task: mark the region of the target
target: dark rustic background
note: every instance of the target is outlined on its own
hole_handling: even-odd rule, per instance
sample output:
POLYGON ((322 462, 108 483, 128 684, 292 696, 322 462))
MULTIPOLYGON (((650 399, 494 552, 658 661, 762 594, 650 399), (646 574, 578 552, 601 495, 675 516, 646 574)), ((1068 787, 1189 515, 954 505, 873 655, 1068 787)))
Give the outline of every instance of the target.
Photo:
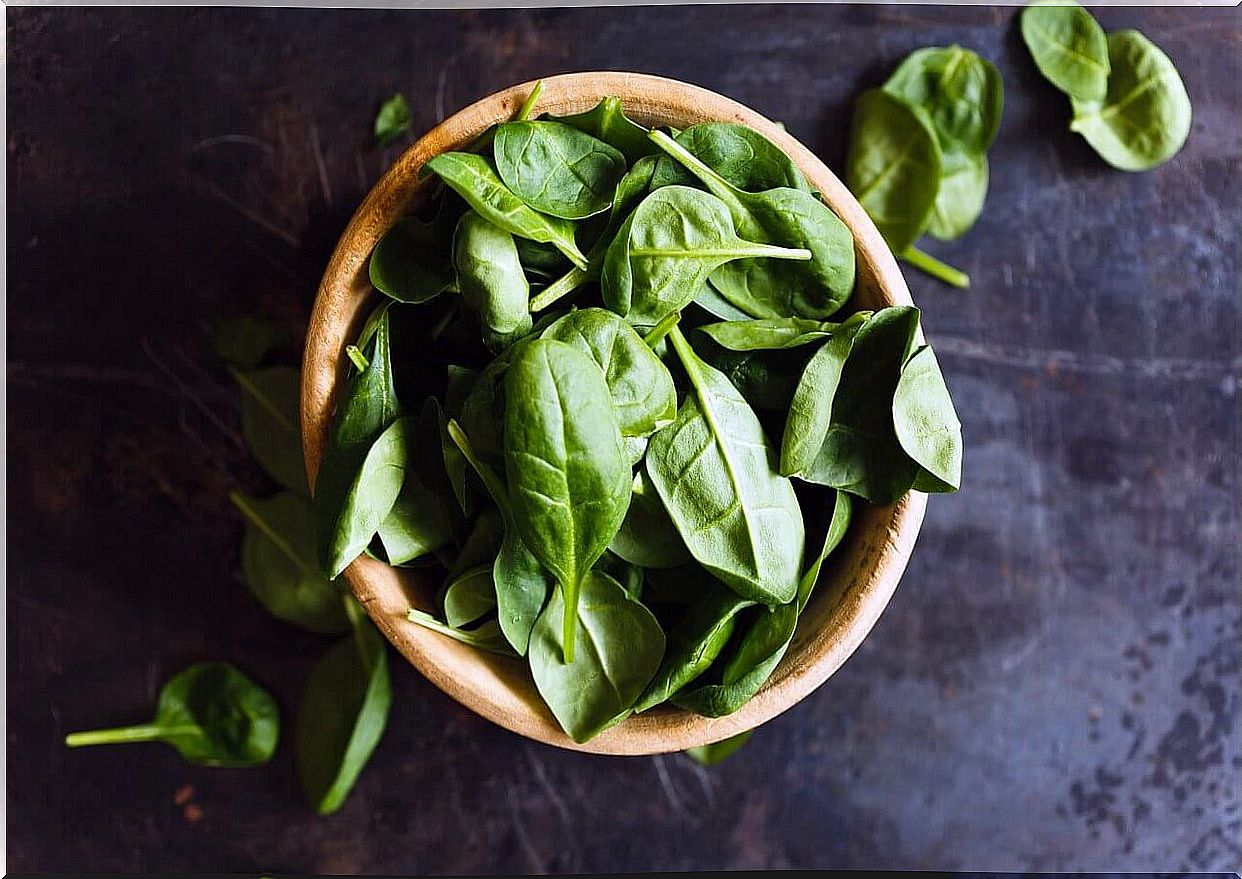
POLYGON ((1236 10, 1101 10, 1105 28, 1140 27, 1170 54, 1184 75, 1196 112, 1188 145, 1170 164, 1145 174, 1114 172, 1068 129, 1068 102, 1038 76, 1018 37, 1014 9, 803 6, 528 11, 8 10, 8 857, 11 870, 506 872, 809 867, 1231 869, 1239 863, 1239 227, 1241 17, 1236 10), (331 245, 362 196, 401 149, 375 149, 369 130, 379 100, 398 89, 411 97, 415 130, 512 82, 575 69, 631 69, 685 79, 728 94, 778 120, 840 170, 851 102, 915 47, 954 42, 974 48, 1000 66, 1008 93, 988 203, 979 225, 957 244, 931 248, 972 273, 974 288, 963 292, 908 274, 966 427, 965 488, 933 500, 911 566, 892 604, 859 653, 815 695, 762 729, 736 757, 709 771, 680 756, 624 760, 575 755, 525 741, 472 716, 398 662, 390 728, 352 798, 335 818, 318 819, 301 803, 288 734, 272 766, 238 771, 193 768, 156 744, 69 752, 60 743, 67 730, 145 719, 161 682, 195 659, 232 659, 274 690, 291 719, 301 681, 325 642, 271 619, 238 577, 239 522, 225 497, 230 488, 266 485, 240 445, 237 394, 207 345, 206 326, 219 315, 269 314, 299 334, 331 245))

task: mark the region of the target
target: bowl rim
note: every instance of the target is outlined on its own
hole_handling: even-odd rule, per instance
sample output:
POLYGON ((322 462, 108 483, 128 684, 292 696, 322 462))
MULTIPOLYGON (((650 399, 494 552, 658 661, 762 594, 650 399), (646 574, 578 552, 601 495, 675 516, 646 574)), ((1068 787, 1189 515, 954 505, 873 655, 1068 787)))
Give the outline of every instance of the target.
MULTIPOLYGON (((869 633, 895 592, 919 531, 928 498, 913 490, 891 507, 864 507, 875 519, 856 571, 865 576, 848 580, 827 612, 827 624, 805 633, 801 621, 793 644, 761 690, 734 714, 710 719, 677 708, 657 709, 630 718, 583 744, 566 736, 541 701, 536 706, 512 692, 513 672, 496 657, 488 657, 480 674, 464 677, 442 668, 445 657, 471 649, 435 632, 403 622, 400 630, 377 582, 401 580, 402 574, 363 555, 344 571, 346 582, 386 638, 435 686, 468 709, 521 736, 563 748, 602 754, 657 754, 709 744, 758 726, 792 707, 835 673, 869 633)), ((373 245, 387 228, 406 212, 419 187, 418 171, 434 154, 466 144, 493 123, 511 117, 538 80, 530 80, 490 94, 446 118, 411 145, 370 190, 343 231, 322 277, 308 326, 301 385, 301 425, 307 478, 313 488, 344 367, 343 349, 365 315, 362 304, 373 294, 365 268, 373 245)), ((544 78, 539 107, 562 115, 591 108, 604 96, 620 96, 628 116, 649 124, 668 121, 671 110, 694 119, 739 122, 753 128, 784 150, 853 233, 859 270, 869 272, 885 304, 913 305, 898 264, 870 218, 832 171, 782 127, 736 101, 696 85, 648 74, 601 71, 563 74, 544 78)))

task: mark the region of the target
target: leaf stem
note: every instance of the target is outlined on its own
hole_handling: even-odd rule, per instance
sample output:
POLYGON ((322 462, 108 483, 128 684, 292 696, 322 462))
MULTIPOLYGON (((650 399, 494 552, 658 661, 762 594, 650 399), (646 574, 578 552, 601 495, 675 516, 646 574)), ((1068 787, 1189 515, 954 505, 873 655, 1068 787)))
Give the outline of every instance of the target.
POLYGON ((664 318, 654 326, 644 335, 643 340, 648 347, 654 349, 679 323, 681 316, 681 312, 674 312, 664 318))
POLYGON ((666 133, 658 129, 652 129, 648 135, 662 150, 701 180, 712 193, 723 200, 737 202, 736 189, 704 162, 666 133))
POLYGON ((104 744, 160 740, 166 732, 164 727, 154 724, 143 724, 131 726, 71 733, 65 737, 65 744, 72 748, 104 744))
POLYGON ((369 367, 369 361, 359 348, 355 345, 346 345, 345 352, 359 372, 366 371, 369 367))
POLYGON ((970 284, 970 278, 966 273, 949 265, 911 245, 901 255, 901 259, 932 276, 945 283, 958 288, 968 288, 970 284))
POLYGON ((589 272, 575 266, 530 300, 529 309, 532 313, 542 311, 557 301, 573 292, 589 279, 589 272))
POLYGON ((533 113, 534 107, 542 92, 544 84, 544 80, 539 80, 534 86, 528 96, 519 109, 515 118, 518 121, 524 121, 529 119, 533 113))

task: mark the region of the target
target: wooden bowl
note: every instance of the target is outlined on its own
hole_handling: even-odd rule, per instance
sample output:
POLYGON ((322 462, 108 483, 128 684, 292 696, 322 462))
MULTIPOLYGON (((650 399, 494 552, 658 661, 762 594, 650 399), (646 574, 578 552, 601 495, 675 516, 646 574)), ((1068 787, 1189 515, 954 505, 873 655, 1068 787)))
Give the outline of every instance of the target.
MULTIPOLYGON (((348 584, 384 635, 427 679, 463 705, 517 734, 560 747, 606 754, 637 755, 676 751, 717 741, 760 725, 794 705, 831 676, 860 644, 892 597, 918 533, 926 504, 926 496, 913 491, 895 506, 879 508, 859 503, 847 541, 834 553, 804 614, 790 649, 760 692, 733 715, 711 719, 666 706, 633 717, 582 745, 565 736, 538 694, 524 662, 479 651, 405 620, 410 605, 430 610, 437 582, 418 569, 393 569, 364 555, 344 572, 348 584)), ((344 369, 343 348, 355 338, 374 295, 367 274, 368 258, 380 235, 415 206, 420 190, 419 170, 433 155, 463 147, 491 124, 511 118, 534 85, 520 84, 482 99, 442 122, 410 147, 367 196, 345 230, 324 274, 309 324, 302 379, 301 421, 307 473, 313 486, 344 369)), ((588 110, 607 94, 621 97, 627 114, 641 123, 684 127, 704 121, 731 121, 751 126, 783 149, 853 232, 857 253, 855 307, 873 309, 912 301, 892 253, 857 201, 818 158, 780 127, 745 106, 703 88, 655 76, 612 72, 587 72, 547 78, 536 111, 562 115, 588 110)))

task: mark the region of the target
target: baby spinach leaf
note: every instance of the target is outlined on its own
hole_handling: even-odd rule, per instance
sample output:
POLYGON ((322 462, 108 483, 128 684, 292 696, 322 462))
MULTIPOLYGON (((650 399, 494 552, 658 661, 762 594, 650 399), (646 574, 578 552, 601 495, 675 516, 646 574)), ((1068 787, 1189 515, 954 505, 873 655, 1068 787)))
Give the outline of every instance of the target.
POLYGON ((308 500, 289 493, 282 493, 265 500, 252 499, 239 492, 231 492, 230 499, 247 522, 242 551, 243 575, 251 591, 270 613, 283 620, 317 633, 334 634, 347 630, 349 625, 342 600, 342 591, 336 583, 323 577, 317 564, 312 510, 308 500))
POLYGON ((247 446, 264 470, 281 485, 304 496, 309 496, 302 450, 299 413, 300 393, 300 372, 290 367, 277 366, 245 372, 230 366, 231 372, 242 390, 242 427, 247 446))
POLYGON ((628 463, 633 467, 640 463, 644 458, 649 441, 649 437, 640 437, 622 436, 625 456, 628 463))
POLYGON ((68 747, 134 742, 159 741, 173 746, 186 761, 199 765, 242 767, 266 763, 275 751, 279 728, 279 713, 275 700, 263 689, 229 663, 197 663, 170 679, 161 690, 154 719, 149 723, 127 727, 72 733, 64 740, 68 747))
POLYGON ((543 330, 541 338, 565 342, 593 359, 603 373, 611 395, 613 407, 623 436, 645 436, 671 422, 676 415, 677 397, 672 377, 667 368, 645 343, 633 327, 610 311, 598 307, 572 311, 543 330))
POLYGON ((718 764, 741 748, 753 734, 754 730, 749 730, 728 738, 703 746, 686 749, 684 753, 701 766, 708 767, 718 764))
POLYGON ((1112 33, 1107 39, 1111 71, 1104 100, 1085 100, 1071 97, 1074 115, 1070 128, 1083 136, 1096 152, 1113 167, 1127 171, 1147 170, 1165 162, 1180 150, 1190 131, 1192 112, 1191 103, 1180 75, 1166 54, 1138 31, 1126 30, 1112 33))
MULTIPOLYGON (((401 408, 396 396, 392 366, 388 310, 382 309, 374 320, 367 366, 348 381, 336 410, 315 485, 314 498, 320 563, 331 579, 341 571, 335 565, 335 545, 346 499, 354 484, 364 460, 381 433, 400 416, 401 408)), ((369 534, 360 546, 365 546, 370 539, 369 534)))
POLYGON ((407 460, 402 485, 388 513, 380 523, 377 532, 386 560, 391 565, 400 566, 421 558, 449 543, 453 536, 453 519, 445 504, 446 498, 427 485, 407 460))
POLYGON ((732 218, 723 202, 710 194, 686 187, 668 186, 648 194, 622 226, 605 255, 601 277, 604 300, 611 309, 638 325, 653 325, 667 315, 684 307, 699 291, 710 273, 730 260, 758 257, 809 261, 812 251, 745 241, 736 235, 732 218))
POLYGON ((463 629, 452 627, 421 611, 412 608, 407 611, 407 620, 412 622, 475 648, 505 656, 515 656, 514 650, 510 647, 501 631, 497 620, 488 620, 473 629, 463 629))
POLYGON ((641 600, 645 577, 642 567, 630 563, 606 549, 595 565, 594 569, 605 574, 622 586, 630 597, 637 601, 641 600))
POLYGON ((271 321, 248 316, 216 320, 213 326, 213 349, 230 366, 243 370, 251 370, 258 366, 271 351, 287 342, 285 331, 271 321))
POLYGON ((462 575, 471 568, 486 565, 490 566, 498 551, 504 534, 504 520, 498 508, 490 506, 480 512, 462 543, 459 551, 449 568, 450 576, 455 577, 462 575))
POLYGON ((1003 83, 995 66, 971 50, 953 45, 948 47, 930 47, 917 50, 908 56, 883 86, 884 91, 924 110, 938 136, 942 153, 951 147, 968 154, 982 154, 991 146, 999 129, 1003 104, 1003 83))
POLYGON ((539 562, 554 574, 563 591, 566 607, 564 640, 567 664, 573 660, 575 613, 579 584, 619 529, 630 500, 631 473, 622 448, 620 429, 603 373, 590 357, 562 342, 540 339, 523 346, 505 373, 504 455, 512 515, 522 541, 539 562))
POLYGON ((755 603, 731 593, 712 593, 704 596, 693 603, 669 631, 667 647, 661 664, 654 677, 634 707, 636 714, 667 701, 707 670, 724 648, 732 633, 737 613, 755 603))
POLYGON ((372 252, 368 266, 368 275, 373 286, 388 297, 400 302, 418 304, 429 300, 454 287, 453 269, 445 255, 447 245, 439 222, 424 223, 412 216, 398 221, 382 236, 372 252))
POLYGON ((621 152, 628 163, 633 164, 643 157, 654 154, 656 150, 647 138, 647 128, 629 119, 624 113, 621 100, 613 96, 604 97, 593 109, 578 114, 557 117, 547 113, 541 118, 566 124, 586 133, 610 145, 621 152))
POLYGON ((570 220, 582 219, 605 211, 610 207, 613 193, 626 170, 626 160, 623 154, 603 141, 575 127, 555 121, 517 121, 499 125, 496 135, 494 149, 497 173, 512 192, 537 211, 570 220))
POLYGON ((719 682, 702 686, 675 696, 672 701, 679 706, 708 717, 723 716, 734 712, 753 697, 767 680, 786 652, 795 632, 798 617, 804 608, 818 580, 824 561, 840 542, 847 530, 851 515, 850 501, 844 493, 838 492, 822 548, 806 571, 799 579, 796 598, 793 602, 766 610, 762 609, 739 643, 736 650, 723 667, 719 682))
POLYGON ((986 156, 982 154, 970 154, 959 152, 947 152, 942 155, 943 173, 932 212, 925 232, 933 237, 945 241, 953 240, 961 236, 974 224, 981 212, 987 193, 989 174, 986 156))
POLYGON ((841 328, 842 324, 795 317, 726 321, 702 325, 696 328, 722 347, 734 351, 770 350, 791 348, 825 341, 841 328))
POLYGON ((712 315, 725 321, 749 321, 753 319, 751 315, 738 308, 723 297, 711 286, 710 280, 703 284, 693 299, 694 303, 712 315))
POLYGON ((939 491, 956 491, 960 486, 962 451, 961 426, 934 353, 929 346, 923 346, 905 363, 893 399, 893 418, 896 435, 903 449, 940 486, 939 491))
POLYGON ((453 261, 463 299, 478 316, 486 344, 497 351, 530 332, 533 323, 529 309, 529 288, 512 235, 471 210, 461 217, 453 241, 453 261))
POLYGON ((391 692, 385 642, 360 610, 355 610, 354 632, 334 645, 313 667, 306 681, 299 708, 296 735, 298 771, 306 797, 316 812, 324 816, 338 810, 351 790, 384 731, 391 702, 391 692))
MULTIPOLYGON (((741 190, 759 192, 776 188, 794 188, 810 193, 811 188, 801 173, 785 153, 754 129, 735 123, 709 122, 691 126, 676 136, 676 141, 731 185, 741 190)), ((694 177, 669 157, 662 155, 651 182, 652 189, 670 185, 694 185, 694 177)))
POLYGON ((790 404, 782 441, 779 471, 786 476, 800 474, 813 464, 826 437, 832 418, 834 400, 860 324, 852 322, 841 327, 812 356, 803 372, 790 404))
POLYGON ((653 436, 647 455, 647 472, 693 558, 743 597, 774 605, 793 599, 804 542, 804 526, 798 501, 789 480, 775 472, 777 455, 753 411, 727 378, 697 356, 679 330, 675 328, 669 336, 693 388, 674 423, 653 436))
POLYGON ((926 112, 885 91, 875 89, 862 93, 855 105, 847 164, 847 184, 895 254, 900 255, 915 242, 926 226, 935 202, 942 170, 941 152, 933 126, 926 112))
POLYGON ((622 559, 645 568, 672 568, 689 560, 691 556, 644 468, 634 474, 630 505, 620 528, 609 545, 609 549, 622 559))
POLYGON ((665 649, 665 637, 657 620, 642 604, 631 599, 618 582, 598 571, 589 571, 582 580, 577 609, 577 625, 566 624, 565 617, 570 611, 561 586, 555 589, 530 638, 530 665, 537 689, 564 731, 577 742, 583 743, 624 718, 657 670, 665 649), (576 629, 582 630, 578 649, 572 650, 563 639, 565 633, 576 629))
POLYGON ((1072 97, 1082 100, 1100 101, 1105 97, 1110 69, 1110 63, 1105 32, 1089 12, 1076 4, 1062 0, 1050 0, 1029 5, 1022 13, 1020 26, 1023 39, 1041 73, 1055 86, 1072 97))
POLYGON ((575 243, 572 224, 565 220, 544 215, 527 205, 502 182, 493 165, 487 158, 469 153, 447 152, 435 157, 427 163, 426 169, 437 175, 481 216, 511 234, 554 246, 579 268, 585 269, 588 262, 575 243))
POLYGON ((517 236, 515 242, 522 266, 527 275, 551 279, 559 278, 572 264, 554 247, 548 244, 536 242, 517 236))
POLYGON ((374 133, 379 146, 385 146, 410 128, 412 119, 410 107, 405 97, 401 93, 396 93, 383 102, 377 114, 374 124, 374 133))
POLYGON ((452 579, 445 590, 444 603, 445 618, 448 625, 454 628, 459 628, 474 622, 496 609, 496 595, 491 564, 484 564, 470 569, 452 579))
POLYGON ((834 399, 829 429, 815 461, 802 475, 802 479, 851 492, 880 505, 893 503, 911 488, 919 467, 902 449, 895 433, 891 405, 903 365, 909 355, 918 326, 919 311, 912 307, 889 307, 876 312, 857 332, 834 399))
POLYGON ((650 136, 662 149, 698 177, 710 192, 725 204, 741 237, 752 241, 807 249, 813 254, 809 261, 749 259, 724 263, 711 272, 711 285, 735 306, 756 317, 799 317, 824 318, 837 310, 852 293, 855 271, 853 235, 834 212, 807 191, 779 187, 754 194, 735 187, 678 142, 658 130, 650 136))
POLYGON ((722 372, 755 410, 784 414, 787 410, 808 357, 804 348, 766 350, 762 349, 740 352, 733 351, 717 346, 704 346, 703 359, 722 372))

